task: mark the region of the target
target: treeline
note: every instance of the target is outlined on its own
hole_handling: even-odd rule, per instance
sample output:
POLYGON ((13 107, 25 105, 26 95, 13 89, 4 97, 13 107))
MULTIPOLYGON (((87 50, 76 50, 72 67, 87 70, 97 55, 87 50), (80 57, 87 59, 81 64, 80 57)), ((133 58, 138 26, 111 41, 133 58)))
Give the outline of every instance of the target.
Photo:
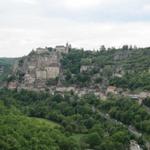
POLYGON ((107 102, 100 102, 102 103, 98 106, 100 110, 101 110, 108 113, 113 118, 117 119, 117 120, 122 122, 127 125, 131 125, 135 127, 141 132, 144 134, 147 134, 150 138, 150 114, 143 108, 145 107, 140 106, 137 102, 128 98, 121 98, 123 97, 114 98, 112 97, 111 99, 106 101, 107 102))
POLYGON ((110 80, 110 84, 113 85, 117 86, 118 87, 134 90, 140 89, 141 90, 145 90, 149 91, 150 89, 150 73, 149 71, 145 71, 143 72, 138 72, 130 73, 126 73, 124 76, 120 78, 121 77, 115 77, 110 80))
POLYGON ((58 126, 50 122, 51 123, 41 120, 37 120, 33 118, 28 117, 24 115, 18 110, 13 106, 6 106, 1 100, 0 102, 0 149, 3 150, 42 150, 40 149, 49 150, 59 150, 57 149, 64 150, 75 150, 79 149, 79 146, 77 142, 72 138, 67 136, 62 129, 58 126))

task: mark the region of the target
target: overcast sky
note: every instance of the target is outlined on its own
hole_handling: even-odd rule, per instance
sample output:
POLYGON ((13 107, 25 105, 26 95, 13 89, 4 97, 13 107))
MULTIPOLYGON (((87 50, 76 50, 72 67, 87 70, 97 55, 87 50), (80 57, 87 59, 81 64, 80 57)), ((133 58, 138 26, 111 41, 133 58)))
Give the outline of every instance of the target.
POLYGON ((60 45, 65 44, 67 41, 71 43, 73 47, 83 48, 88 49, 98 49, 100 45, 113 46, 119 47, 124 44, 130 44, 140 46, 150 46, 150 0, 0 0, 0 57, 13 57, 26 55, 33 49, 40 47, 60 45))

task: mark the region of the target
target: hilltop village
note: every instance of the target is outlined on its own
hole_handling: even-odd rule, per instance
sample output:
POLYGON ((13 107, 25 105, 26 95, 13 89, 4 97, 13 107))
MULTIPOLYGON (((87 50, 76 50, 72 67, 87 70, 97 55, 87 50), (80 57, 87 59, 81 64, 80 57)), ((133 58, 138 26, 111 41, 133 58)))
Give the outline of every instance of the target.
MULTIPOLYGON (((101 98, 104 99, 111 93, 116 95, 117 94, 130 97, 139 101, 140 105, 143 99, 150 96, 150 93, 146 90, 142 90, 139 92, 131 92, 127 89, 121 88, 123 87, 118 87, 108 82, 112 78, 120 80, 126 73, 134 73, 132 69, 128 69, 123 66, 122 60, 127 60, 131 58, 138 54, 136 54, 138 50, 131 50, 127 47, 122 50, 110 50, 105 54, 105 49, 103 49, 101 53, 97 52, 89 51, 75 50, 70 47, 72 46, 67 43, 66 46, 61 45, 54 48, 37 48, 36 50, 32 50, 30 54, 17 60, 13 68, 12 74, 9 77, 9 79, 6 85, 9 89, 15 89, 19 90, 24 89, 34 91, 48 91, 51 93, 57 92, 62 94, 65 92, 72 92, 80 96, 85 94, 92 93, 101 98), (75 55, 75 61, 83 56, 76 56, 80 54, 80 53, 84 53, 81 55, 85 55, 84 58, 81 58, 80 65, 77 69, 79 70, 77 76, 75 72, 67 71, 71 68, 69 66, 66 70, 66 66, 72 64, 73 68, 78 62, 72 63, 71 60, 68 61, 72 56, 70 55, 75 55), (97 64, 100 62, 93 63, 96 59, 102 55, 108 55, 107 58, 110 54, 111 52, 113 65, 108 65, 111 63, 106 60, 106 62, 101 62, 107 64, 97 64), (68 62, 64 65, 64 62, 67 60, 68 62), (83 80, 79 84, 78 83, 79 80, 83 80)), ((99 61, 103 61, 101 57, 99 61)), ((149 65, 145 70, 149 69, 149 65)))
POLYGON ((33 90, 37 89, 42 90, 46 90, 43 88, 46 88, 46 81, 50 79, 54 79, 58 77, 59 77, 61 69, 60 58, 61 60, 62 54, 67 54, 69 50, 70 46, 71 45, 66 44, 66 48, 65 46, 56 46, 56 48, 37 48, 34 52, 34 49, 29 55, 22 58, 14 65, 13 72, 14 76, 19 76, 19 78, 21 81, 22 82, 14 81, 9 83, 8 86, 9 89, 16 89, 14 88, 27 89, 33 90))

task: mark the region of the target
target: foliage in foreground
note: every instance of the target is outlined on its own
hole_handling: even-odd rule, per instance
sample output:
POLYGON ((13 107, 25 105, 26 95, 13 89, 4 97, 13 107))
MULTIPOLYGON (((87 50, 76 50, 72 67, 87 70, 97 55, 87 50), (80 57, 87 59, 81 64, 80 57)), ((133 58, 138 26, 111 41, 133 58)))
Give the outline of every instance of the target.
POLYGON ((1 107, 0 112, 1 116, 0 123, 0 133, 1 139, 0 148, 5 150, 10 149, 20 149, 20 147, 26 149, 46 149, 71 150, 75 149, 77 150, 91 148, 89 149, 102 150, 125 150, 129 145, 129 141, 132 139, 138 140, 142 146, 143 142, 142 139, 136 139, 126 128, 121 125, 116 124, 107 120, 100 115, 98 110, 100 106, 105 106, 93 95, 85 95, 84 97, 80 98, 75 95, 65 94, 64 97, 58 94, 50 95, 46 93, 41 93, 22 91, 18 92, 14 91, 2 90, 0 92, 0 97, 1 101, 0 106, 1 107), (34 119, 37 118, 44 118, 47 120, 39 119, 34 119), (52 121, 57 122, 57 123, 50 122, 52 121), (12 141, 13 143, 9 142, 12 141))

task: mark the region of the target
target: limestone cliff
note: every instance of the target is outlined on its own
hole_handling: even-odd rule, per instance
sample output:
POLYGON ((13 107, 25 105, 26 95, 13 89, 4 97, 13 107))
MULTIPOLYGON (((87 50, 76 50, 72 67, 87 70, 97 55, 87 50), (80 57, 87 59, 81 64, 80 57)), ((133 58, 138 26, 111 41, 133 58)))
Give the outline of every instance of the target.
POLYGON ((37 48, 36 51, 32 51, 28 56, 23 57, 14 65, 13 74, 13 75, 15 78, 14 80, 8 83, 8 88, 12 89, 13 88, 24 88, 28 89, 41 88, 45 88, 47 80, 52 80, 58 77, 60 73, 60 63, 61 53, 52 48, 51 52, 48 48, 41 49, 43 48, 37 48))

